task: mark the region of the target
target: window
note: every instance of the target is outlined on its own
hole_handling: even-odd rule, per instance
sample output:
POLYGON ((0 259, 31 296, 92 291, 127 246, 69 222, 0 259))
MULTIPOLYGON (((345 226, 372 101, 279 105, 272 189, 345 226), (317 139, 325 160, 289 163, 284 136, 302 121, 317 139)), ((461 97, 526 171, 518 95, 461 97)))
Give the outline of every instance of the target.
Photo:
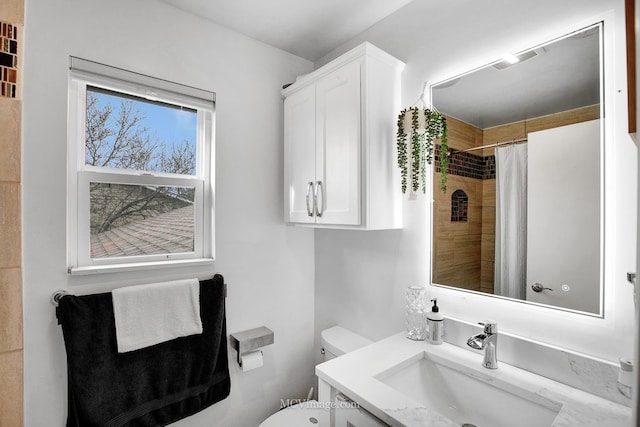
POLYGON ((212 262, 214 249, 213 130, 215 94, 205 91, 76 58, 71 58, 69 94, 68 153, 68 269, 70 274, 78 274, 172 265, 212 262))

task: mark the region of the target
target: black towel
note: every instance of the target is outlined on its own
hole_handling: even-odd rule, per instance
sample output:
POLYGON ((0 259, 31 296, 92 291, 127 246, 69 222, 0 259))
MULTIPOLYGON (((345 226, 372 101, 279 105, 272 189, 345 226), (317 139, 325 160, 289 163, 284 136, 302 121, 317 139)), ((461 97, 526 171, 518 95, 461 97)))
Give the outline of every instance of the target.
POLYGON ((111 293, 80 296, 66 296, 60 300, 57 312, 63 332, 67 356, 68 380, 68 412, 67 427, 140 427, 163 426, 191 415, 227 397, 230 391, 226 336, 224 278, 217 273, 212 280, 200 281, 200 304, 203 333, 173 340, 127 353, 118 353, 111 293))

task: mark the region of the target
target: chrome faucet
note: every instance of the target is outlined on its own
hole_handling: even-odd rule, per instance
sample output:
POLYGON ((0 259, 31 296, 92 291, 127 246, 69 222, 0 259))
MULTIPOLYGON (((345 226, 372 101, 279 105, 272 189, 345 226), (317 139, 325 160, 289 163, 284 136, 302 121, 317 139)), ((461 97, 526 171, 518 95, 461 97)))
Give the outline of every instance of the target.
POLYGON ((484 357, 482 365, 486 368, 491 369, 498 369, 497 352, 497 340, 498 336, 497 323, 493 321, 486 321, 478 323, 484 326, 484 332, 473 336, 468 339, 467 344, 471 347, 478 350, 484 350, 484 357))

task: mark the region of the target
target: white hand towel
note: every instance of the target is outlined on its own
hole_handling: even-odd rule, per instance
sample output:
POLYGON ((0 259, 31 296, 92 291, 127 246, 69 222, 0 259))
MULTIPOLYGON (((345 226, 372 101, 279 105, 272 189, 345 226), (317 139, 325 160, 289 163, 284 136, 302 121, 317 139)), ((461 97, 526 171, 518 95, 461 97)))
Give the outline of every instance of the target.
POLYGON ((199 290, 199 279, 182 280, 145 285, 119 288, 112 292, 118 352, 122 353, 150 346, 177 338, 202 333, 202 323, 200 315, 199 290))

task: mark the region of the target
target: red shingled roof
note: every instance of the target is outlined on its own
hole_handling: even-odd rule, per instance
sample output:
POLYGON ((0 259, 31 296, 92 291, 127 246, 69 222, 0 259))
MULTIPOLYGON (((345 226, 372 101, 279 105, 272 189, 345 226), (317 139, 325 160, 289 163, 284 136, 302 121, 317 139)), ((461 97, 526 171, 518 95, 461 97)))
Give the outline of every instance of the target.
POLYGON ((96 258, 171 253, 192 252, 194 241, 194 211, 193 204, 185 207, 180 208, 148 218, 134 221, 126 225, 119 227, 91 236, 91 257, 96 258))

